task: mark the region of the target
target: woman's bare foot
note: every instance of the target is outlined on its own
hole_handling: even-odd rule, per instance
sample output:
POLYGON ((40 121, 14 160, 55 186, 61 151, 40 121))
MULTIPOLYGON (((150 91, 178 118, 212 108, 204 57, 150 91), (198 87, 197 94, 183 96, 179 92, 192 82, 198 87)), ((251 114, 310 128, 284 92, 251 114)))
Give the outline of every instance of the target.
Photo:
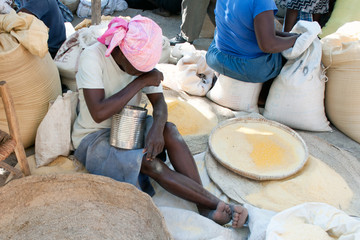
POLYGON ((246 208, 245 208, 240 205, 230 205, 230 208, 232 212, 232 227, 235 228, 239 228, 243 226, 246 221, 248 216, 248 212, 246 208))
POLYGON ((199 209, 199 213, 204 216, 208 218, 221 225, 223 225, 231 221, 232 213, 232 212, 229 205, 222 201, 221 200, 218 204, 216 209, 215 210, 211 210, 199 209))

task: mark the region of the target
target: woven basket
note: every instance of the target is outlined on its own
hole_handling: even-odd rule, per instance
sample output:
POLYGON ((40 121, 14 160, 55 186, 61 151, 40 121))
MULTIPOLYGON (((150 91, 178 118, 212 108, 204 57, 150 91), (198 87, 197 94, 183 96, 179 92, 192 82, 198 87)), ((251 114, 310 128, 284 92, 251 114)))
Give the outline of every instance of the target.
MULTIPOLYGON (((288 127, 282 124, 276 122, 261 118, 232 118, 234 119, 229 119, 222 122, 211 132, 209 139, 209 149, 214 158, 225 167, 234 172, 240 175, 251 179, 258 180, 267 180, 282 179, 292 175, 299 171, 303 167, 307 160, 309 155, 307 147, 305 143, 301 137, 294 131, 288 127), (245 127, 250 125, 247 124, 255 124, 259 126, 268 126, 277 130, 284 133, 284 136, 281 137, 287 140, 296 140, 291 143, 297 146, 295 146, 297 150, 296 153, 299 154, 300 160, 299 162, 286 172, 272 172, 272 170, 263 169, 262 171, 253 171, 248 169, 235 166, 221 155, 216 148, 214 139, 219 131, 224 128, 239 123, 245 127)), ((238 143, 232 143, 236 145, 238 143)), ((243 159, 237 159, 240 161, 243 159)))
POLYGON ((87 174, 74 174, 70 175, 32 176, 12 181, 0 189, 0 231, 1 239, 128 239, 151 239, 158 240, 171 238, 161 214, 154 204, 150 196, 140 191, 130 184, 118 182, 106 177, 87 174))

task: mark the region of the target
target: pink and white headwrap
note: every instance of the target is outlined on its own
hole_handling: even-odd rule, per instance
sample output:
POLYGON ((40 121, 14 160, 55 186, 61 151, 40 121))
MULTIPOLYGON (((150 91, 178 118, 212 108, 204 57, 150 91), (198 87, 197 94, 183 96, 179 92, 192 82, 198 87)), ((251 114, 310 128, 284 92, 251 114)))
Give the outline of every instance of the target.
POLYGON ((105 55, 108 58, 115 47, 119 46, 122 52, 129 62, 138 70, 143 72, 147 72, 153 69, 160 59, 162 51, 162 30, 154 21, 146 17, 139 15, 137 15, 129 21, 121 18, 115 18, 109 23, 108 28, 104 34, 98 38, 98 41, 108 46, 105 55))

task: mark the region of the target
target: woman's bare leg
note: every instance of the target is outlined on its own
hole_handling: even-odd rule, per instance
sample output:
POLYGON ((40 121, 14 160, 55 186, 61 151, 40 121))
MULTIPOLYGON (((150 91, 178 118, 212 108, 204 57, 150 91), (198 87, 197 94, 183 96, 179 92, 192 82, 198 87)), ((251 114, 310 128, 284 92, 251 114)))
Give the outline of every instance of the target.
POLYGON ((224 224, 229 222, 233 217, 233 227, 241 227, 245 221, 248 211, 239 205, 231 206, 233 209, 202 187, 201 181, 195 162, 189 149, 174 125, 167 122, 164 132, 165 145, 171 162, 174 167, 175 171, 173 171, 166 166, 161 160, 157 158, 152 161, 148 161, 144 157, 141 172, 148 175, 160 184, 164 189, 177 196, 197 204, 200 214, 211 219, 220 224, 224 224))

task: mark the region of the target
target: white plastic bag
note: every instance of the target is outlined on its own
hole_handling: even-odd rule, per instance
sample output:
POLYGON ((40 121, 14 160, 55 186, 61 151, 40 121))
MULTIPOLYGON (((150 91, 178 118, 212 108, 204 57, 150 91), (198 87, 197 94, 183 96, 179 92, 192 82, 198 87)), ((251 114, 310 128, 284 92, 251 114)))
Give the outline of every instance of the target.
POLYGON ((76 92, 68 91, 63 97, 59 96, 51 106, 38 128, 35 141, 35 158, 37 167, 40 167, 49 164, 59 156, 68 156, 71 150, 73 149, 71 141, 71 129, 76 116, 76 108, 78 100, 78 93, 76 92))
POLYGON ((9 0, 0 0, 0 14, 6 14, 10 13, 11 9, 12 10, 11 6, 11 2, 13 1, 9 0))
POLYGON ((322 49, 320 41, 317 36, 321 31, 319 24, 315 22, 299 21, 291 31, 302 35, 296 41, 295 46, 282 52, 283 56, 289 60, 282 69, 279 75, 273 82, 268 95, 263 116, 267 118, 284 124, 292 128, 311 131, 331 131, 328 120, 325 115, 324 101, 325 81, 325 75, 321 63, 322 49))
POLYGON ((170 43, 169 39, 167 37, 163 36, 162 41, 163 39, 162 44, 162 52, 161 59, 160 57, 159 63, 168 63, 169 61, 171 52, 170 43))
POLYGON ((240 81, 223 75, 219 75, 218 79, 212 89, 206 95, 209 99, 218 104, 236 111, 256 112, 257 113, 259 112, 258 105, 257 105, 260 92, 262 87, 262 83, 255 83, 240 81))
MULTIPOLYGON (((111 15, 116 11, 122 11, 128 8, 128 3, 124 0, 101 0, 101 14, 104 15, 111 15)), ((80 0, 78 7, 76 12, 78 17, 83 18, 90 17, 91 15, 91 0, 80 0)))
POLYGON ((207 65, 205 57, 205 53, 201 51, 196 51, 195 53, 182 57, 177 64, 179 70, 178 83, 180 89, 192 95, 201 96, 205 96, 211 87, 214 74, 213 70, 207 65))
MULTIPOLYGON (((333 237, 331 239, 346 240, 355 240, 360 239, 360 221, 347 215, 346 213, 334 207, 324 203, 317 203, 314 202, 310 203, 305 203, 285 210, 275 215, 271 220, 266 231, 266 240, 283 240, 294 239, 288 237, 297 232, 299 232, 298 239, 306 239, 304 238, 300 238, 301 235, 310 234, 310 232, 301 232, 303 224, 312 226, 310 229, 314 226, 317 233, 319 229, 325 236, 329 234, 333 237)), ((315 237, 313 233, 311 237, 315 237)), ((330 239, 326 237, 322 239, 330 239)), ((312 238, 318 240, 320 238, 312 238)))
POLYGON ((250 232, 249 236, 247 240, 265 240, 267 227, 272 217, 278 213, 276 212, 275 212, 259 208, 256 207, 249 204, 244 204, 244 207, 247 209, 248 213, 248 225, 250 232))

